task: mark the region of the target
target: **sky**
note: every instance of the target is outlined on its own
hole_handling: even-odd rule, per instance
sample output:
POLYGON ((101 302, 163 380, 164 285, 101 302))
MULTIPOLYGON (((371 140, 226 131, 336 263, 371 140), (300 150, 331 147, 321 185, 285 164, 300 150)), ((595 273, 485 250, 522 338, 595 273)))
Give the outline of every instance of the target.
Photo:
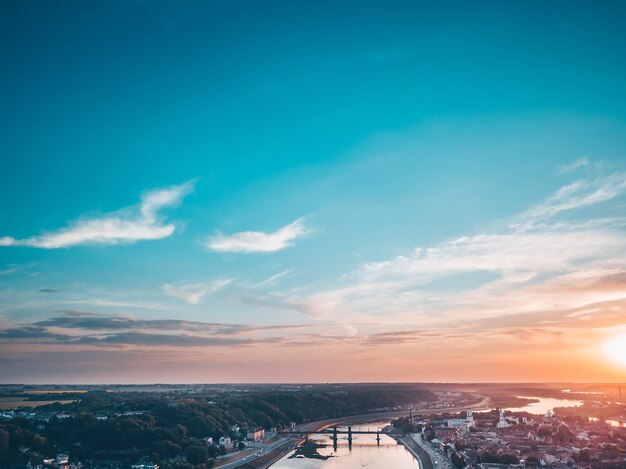
POLYGON ((514 381, 626 381, 626 295, 626 4, 620 1, 368 2, 141 1, 4 2, 0 10, 0 383, 141 383, 423 381, 455 382, 514 381))

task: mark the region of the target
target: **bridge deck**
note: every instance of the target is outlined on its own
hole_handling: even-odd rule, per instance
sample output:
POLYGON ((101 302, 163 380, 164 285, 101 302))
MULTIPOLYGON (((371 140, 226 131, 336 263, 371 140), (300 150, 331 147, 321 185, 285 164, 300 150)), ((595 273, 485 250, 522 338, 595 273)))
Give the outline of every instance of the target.
POLYGON ((399 435, 403 435, 402 432, 369 431, 355 430, 352 431, 344 430, 339 430, 335 431, 331 429, 327 429, 315 431, 311 430, 293 431, 278 431, 277 434, 331 434, 329 435, 338 434, 343 434, 347 435, 350 434, 354 435, 361 434, 371 434, 376 435, 376 434, 399 435))

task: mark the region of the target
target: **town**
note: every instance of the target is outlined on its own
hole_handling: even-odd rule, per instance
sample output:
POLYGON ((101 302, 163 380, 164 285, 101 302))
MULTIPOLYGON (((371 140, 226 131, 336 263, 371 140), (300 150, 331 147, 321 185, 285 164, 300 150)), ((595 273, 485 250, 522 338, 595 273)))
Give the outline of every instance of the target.
MULTIPOLYGON (((310 435, 348 422, 391 421, 392 425, 382 429, 410 450, 415 450, 423 469, 440 468, 568 467, 586 469, 626 467, 626 406, 615 392, 570 393, 554 388, 510 389, 505 387, 468 387, 430 384, 382 385, 344 385, 195 387, 82 389, 55 390, 62 402, 28 407, 28 401, 21 401, 19 406, 0 411, 0 467, 14 469, 203 469, 210 467, 269 467, 270 463, 307 441, 310 435), (523 391, 538 395, 574 398, 554 401, 572 404, 538 413, 531 407, 545 398, 520 396, 523 391)), ((51 390, 5 390, 4 395, 15 394, 11 399, 49 398, 51 390)))
POLYGON ((498 409, 485 412, 466 411, 457 415, 444 414, 416 415, 395 420, 393 425, 410 433, 411 439, 428 453, 434 464, 439 467, 474 468, 536 467, 551 468, 571 467, 576 468, 626 468, 626 405, 617 403, 593 402, 588 405, 593 414, 609 409, 621 408, 621 417, 607 420, 587 416, 582 412, 572 413, 565 409, 548 410, 544 415, 536 415, 525 412, 515 412, 498 409))

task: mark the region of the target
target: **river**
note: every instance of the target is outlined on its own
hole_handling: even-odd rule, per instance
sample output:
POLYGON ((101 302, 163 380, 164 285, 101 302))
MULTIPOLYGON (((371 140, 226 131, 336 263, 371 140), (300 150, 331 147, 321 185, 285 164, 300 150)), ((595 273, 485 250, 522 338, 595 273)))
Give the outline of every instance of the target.
POLYGON ((505 408, 504 410, 516 412, 527 412, 533 414, 542 415, 549 411, 553 411, 557 407, 574 407, 582 405, 582 401, 570 399, 560 399, 530 396, 518 396, 518 397, 530 399, 536 399, 540 402, 533 403, 520 407, 515 407, 505 408))
MULTIPOLYGON (((504 409, 504 410, 518 412, 523 411, 535 414, 545 414, 548 410, 552 410, 556 407, 573 407, 583 405, 582 401, 570 399, 560 399, 525 396, 517 396, 520 397, 538 399, 539 402, 526 405, 522 407, 513 407, 504 409)), ((614 427, 626 427, 626 422, 618 420, 608 419, 603 421, 614 427)), ((591 422, 597 422, 601 420, 595 417, 590 417, 587 419, 591 422)), ((595 393, 586 393, 589 394, 597 394, 595 393)))
MULTIPOLYGON (((355 435, 353 439, 352 448, 349 447, 346 434, 338 442, 337 451, 333 449, 332 439, 325 435, 315 435, 312 439, 316 442, 325 446, 318 449, 318 453, 323 456, 332 456, 325 460, 306 458, 291 458, 296 452, 291 452, 273 465, 271 469, 349 469, 366 467, 370 469, 413 469, 420 468, 419 462, 402 445, 398 445, 394 439, 385 435, 381 435, 380 445, 377 444, 375 435, 355 435)), ((352 430, 376 430, 389 424, 389 420, 358 425, 352 425, 352 430)), ((344 430, 348 427, 337 427, 344 430)))

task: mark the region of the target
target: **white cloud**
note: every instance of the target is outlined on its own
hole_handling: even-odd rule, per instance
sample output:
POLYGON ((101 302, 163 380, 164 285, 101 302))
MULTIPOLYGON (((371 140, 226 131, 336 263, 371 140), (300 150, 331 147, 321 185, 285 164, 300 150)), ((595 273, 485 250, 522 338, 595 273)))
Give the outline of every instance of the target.
POLYGON ((166 294, 183 300, 191 304, 197 304, 208 294, 216 292, 222 289, 231 283, 234 279, 219 279, 212 282, 186 282, 175 284, 164 284, 163 289, 166 294))
POLYGON ((274 286, 279 280, 293 272, 293 269, 286 269, 275 274, 255 284, 254 287, 259 288, 264 288, 274 286))
POLYGON ((578 169, 589 166, 591 161, 586 157, 582 157, 573 162, 569 164, 563 165, 559 167, 558 172, 562 174, 570 173, 578 169))
POLYGON ((626 216, 607 217, 606 213, 618 215, 622 196, 626 193, 626 178, 620 173, 565 185, 545 201, 515 217, 515 223, 503 222, 496 229, 448 240, 379 262, 366 263, 340 279, 330 288, 308 293, 296 292, 272 297, 278 304, 317 318, 339 319, 347 321, 369 321, 384 324, 419 324, 423 326, 511 314, 574 308, 597 301, 612 301, 626 296, 623 291, 577 288, 578 277, 583 276, 586 282, 605 282, 605 278, 626 272, 626 216), (597 211, 600 203, 609 205, 606 211, 597 211), (592 206, 596 211, 581 210, 592 206))
POLYGON ((586 207, 611 200, 622 194, 626 189, 626 173, 613 173, 613 174, 590 179, 579 180, 566 185, 561 188, 544 202, 529 209, 514 220, 512 227, 519 229, 526 229, 548 221, 559 214, 586 207))
POLYGON ((97 218, 83 218, 71 223, 68 227, 33 237, 22 239, 18 239, 7 236, 0 238, 0 246, 24 246, 49 249, 68 247, 86 244, 96 244, 109 245, 134 242, 142 240, 153 240, 168 237, 175 231, 176 227, 175 223, 165 223, 158 213, 163 209, 177 206, 185 196, 193 190, 194 182, 190 181, 182 184, 148 191, 142 194, 140 205, 126 208, 97 218))
POLYGON ((304 219, 300 218, 292 223, 283 227, 276 231, 271 233, 252 231, 241 232, 228 235, 219 234, 213 237, 207 242, 206 247, 211 250, 219 252, 238 252, 243 253, 266 252, 274 252, 284 249, 293 245, 295 240, 311 232, 304 224, 304 219))

